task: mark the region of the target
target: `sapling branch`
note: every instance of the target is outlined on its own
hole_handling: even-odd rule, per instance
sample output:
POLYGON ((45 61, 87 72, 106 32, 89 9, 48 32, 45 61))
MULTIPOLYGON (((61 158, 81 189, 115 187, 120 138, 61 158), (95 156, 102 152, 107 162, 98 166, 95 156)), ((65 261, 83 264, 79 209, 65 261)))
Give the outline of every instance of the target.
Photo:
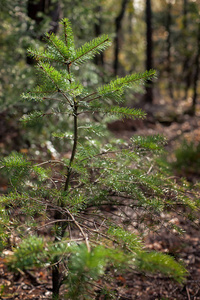
POLYGON ((98 93, 96 92, 94 92, 90 94, 85 96, 85 97, 80 100, 82 101, 86 99, 89 97, 94 95, 98 93))
POLYGON ((48 72, 46 72, 45 68, 40 64, 39 63, 39 68, 43 70, 43 71, 46 75, 52 82, 56 87, 58 92, 62 94, 62 95, 67 101, 72 108, 73 106, 71 102, 66 95, 60 88, 57 84, 51 77, 52 76, 49 76, 48 72))
POLYGON ((100 46, 106 43, 107 42, 109 42, 109 40, 107 37, 106 39, 97 45, 95 46, 91 49, 90 49, 87 51, 83 53, 79 56, 72 60, 71 63, 73 63, 80 59, 81 57, 85 56, 89 53, 92 52, 100 46))
POLYGON ((63 104, 63 100, 55 98, 47 97, 43 97, 43 100, 52 100, 58 102, 62 102, 63 104))
POLYGON ((60 60, 58 59, 56 59, 52 57, 50 57, 45 54, 34 51, 32 49, 27 51, 30 56, 35 57, 33 58, 37 61, 43 60, 44 62, 44 60, 48 61, 50 60, 56 62, 58 62, 59 64, 60 60))
POLYGON ((56 50, 57 48, 57 50, 63 58, 65 61, 66 57, 63 55, 62 50, 61 52, 59 48, 53 40, 51 36, 52 35, 47 34, 46 37, 46 39, 50 41, 55 48, 56 50))
POLYGON ((73 215, 73 213, 72 215, 68 209, 65 209, 67 213, 73 221, 74 223, 80 231, 85 240, 85 242, 89 253, 91 250, 90 245, 88 239, 88 237, 85 233, 80 225, 76 220, 73 215))

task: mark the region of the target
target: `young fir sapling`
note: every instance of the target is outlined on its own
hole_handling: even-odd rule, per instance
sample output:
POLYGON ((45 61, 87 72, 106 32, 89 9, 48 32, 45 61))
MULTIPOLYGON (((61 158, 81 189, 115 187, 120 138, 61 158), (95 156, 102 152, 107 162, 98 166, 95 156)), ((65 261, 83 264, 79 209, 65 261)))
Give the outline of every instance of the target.
MULTIPOLYGON (((72 133, 59 131, 54 133, 54 137, 66 139, 66 145, 71 147, 69 158, 53 159, 38 163, 34 163, 19 153, 13 153, 1 161, 1 170, 9 173, 11 192, 7 195, 1 196, 1 210, 5 220, 9 220, 10 231, 14 230, 21 239, 21 243, 15 245, 12 256, 7 258, 7 262, 11 269, 15 270, 20 269, 24 270, 44 266, 52 271, 52 285, 53 299, 59 299, 61 285, 66 285, 66 299, 95 299, 97 293, 105 292, 106 280, 104 287, 99 284, 95 283, 99 276, 103 277, 108 266, 107 273, 131 267, 154 272, 160 272, 175 279, 180 282, 184 279, 186 272, 185 268, 179 264, 170 256, 155 252, 145 253, 141 239, 133 232, 131 215, 140 214, 143 224, 147 216, 158 221, 160 212, 177 201, 177 196, 169 179, 164 178, 158 169, 152 170, 153 155, 160 152, 165 141, 161 136, 156 136, 144 138, 135 136, 127 143, 113 139, 108 142, 101 141, 98 137, 105 129, 102 124, 93 123, 93 114, 98 113, 103 118, 109 116, 115 116, 122 119, 127 118, 145 118, 145 113, 139 109, 118 106, 122 102, 125 89, 132 88, 154 78, 156 72, 152 70, 116 79, 91 91, 77 80, 75 75, 77 67, 83 65, 110 46, 111 42, 107 35, 103 35, 75 50, 73 33, 68 18, 61 21, 63 32, 61 39, 52 34, 46 34, 47 48, 43 51, 28 49, 29 55, 36 59, 40 82, 34 91, 24 94, 23 98, 27 101, 58 103, 54 108, 51 104, 48 112, 36 111, 23 117, 21 122, 26 123, 33 122, 45 117, 63 115, 72 125, 72 133), (44 238, 40 229, 47 228, 51 234, 51 238, 44 238), (26 221, 22 226, 21 221, 22 214, 26 221), (113 215, 113 208, 117 211, 113 215), (132 232, 128 230, 131 226, 132 232)), ((186 198, 182 197, 178 200, 193 206, 186 198)), ((6 241, 2 235, 2 245, 6 241)), ((2 228, 8 226, 2 223, 2 228)))

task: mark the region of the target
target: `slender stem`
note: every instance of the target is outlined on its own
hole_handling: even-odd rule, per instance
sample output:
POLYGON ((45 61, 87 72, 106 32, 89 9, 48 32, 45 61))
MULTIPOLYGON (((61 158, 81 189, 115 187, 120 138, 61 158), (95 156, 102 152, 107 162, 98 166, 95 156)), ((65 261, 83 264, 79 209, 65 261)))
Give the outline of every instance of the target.
POLYGON ((47 97, 43 97, 43 100, 51 100, 59 102, 62 102, 63 104, 63 100, 55 98, 47 97))
POLYGON ((51 163, 59 164, 63 164, 64 166, 64 163, 62 161, 58 160, 47 160, 49 161, 45 161, 35 165, 36 166, 40 166, 46 164, 53 164, 51 163))
MULTIPOLYGON (((73 103, 73 109, 74 125, 74 129, 73 146, 70 161, 67 170, 67 174, 64 189, 64 191, 68 191, 69 187, 69 185, 72 173, 72 167, 71 167, 74 160, 75 155, 77 147, 78 133, 78 106, 76 100, 76 98, 74 98, 73 103)), ((53 294, 53 299, 59 299, 59 293, 60 287, 62 284, 62 275, 60 269, 60 262, 58 257, 55 257, 54 263, 55 261, 55 263, 52 268, 52 272, 53 294)), ((57 223, 59 228, 54 240, 55 242, 56 243, 62 239, 65 233, 67 226, 68 222, 64 221, 65 222, 62 221, 57 223)), ((54 219, 56 220, 63 219, 63 213, 58 211, 55 214, 54 219)), ((65 204, 63 200, 61 200, 61 202, 57 204, 62 208, 63 208, 65 204)), ((70 75, 70 65, 68 63, 67 67, 70 75)), ((71 84, 71 80, 69 80, 70 82, 71 84)))
POLYGON ((74 118, 74 132, 73 147, 69 164, 68 169, 68 171, 64 188, 64 191, 67 191, 69 186, 70 178, 71 178, 72 170, 71 166, 74 160, 75 155, 77 146, 78 134, 78 123, 77 121, 78 117, 77 110, 78 108, 76 102, 74 104, 74 114, 73 112, 74 118))
POLYGON ((85 96, 85 97, 80 100, 82 101, 91 96, 97 94, 97 92, 94 92, 90 94, 85 96))
MULTIPOLYGON (((60 263, 58 259, 58 257, 56 257, 54 266, 52 268, 52 272, 53 292, 53 299, 58 299, 60 287, 62 283, 62 280, 60 270, 60 263)), ((77 107, 75 104, 75 108, 74 121, 74 141, 71 158, 70 159, 70 163, 69 163, 67 176, 65 184, 64 191, 68 191, 72 170, 71 165, 74 159, 77 145, 77 107)), ((60 229, 55 238, 55 242, 57 242, 61 239, 62 239, 65 233, 65 231, 67 227, 68 222, 64 221, 60 221, 57 219, 61 219, 64 215, 60 212, 56 212, 55 216, 55 220, 57 220, 60 225, 60 229)), ((88 246, 88 242, 86 237, 83 233, 83 236, 85 240, 88 246)), ((60 204, 60 207, 64 207, 64 203, 63 200, 60 204)))
POLYGON ((88 103, 100 98, 102 98, 102 95, 98 96, 94 98, 87 100, 88 103))
POLYGON ((85 240, 86 245, 89 253, 91 249, 90 250, 90 245, 88 239, 88 237, 85 233, 80 225, 75 219, 73 215, 69 212, 70 211, 66 209, 66 210, 68 214, 74 222, 75 225, 77 226, 85 240))

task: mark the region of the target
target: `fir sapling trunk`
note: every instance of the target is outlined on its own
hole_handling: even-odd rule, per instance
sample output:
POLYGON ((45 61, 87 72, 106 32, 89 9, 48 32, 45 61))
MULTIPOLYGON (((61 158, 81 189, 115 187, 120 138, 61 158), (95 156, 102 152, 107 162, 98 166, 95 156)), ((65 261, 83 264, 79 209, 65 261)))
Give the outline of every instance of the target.
POLYGON ((72 170, 71 166, 74 160, 76 152, 78 137, 78 113, 77 115, 78 107, 76 101, 76 99, 74 99, 73 117, 74 121, 73 125, 74 127, 74 133, 73 146, 70 160, 67 173, 66 180, 64 188, 64 191, 67 192, 68 190, 69 185, 70 181, 70 177, 71 177, 72 170))
MULTIPOLYGON (((67 193, 69 188, 70 180, 72 173, 72 165, 75 157, 77 145, 78 137, 78 107, 75 96, 73 99, 73 143, 71 155, 70 159, 69 164, 67 167, 66 181, 65 182, 64 188, 64 192, 67 193)), ((59 298, 59 293, 60 287, 62 283, 62 279, 60 271, 60 266, 59 259, 57 256, 55 259, 54 265, 52 268, 52 279, 53 295, 53 299, 56 299, 55 300, 59 298)), ((58 231, 55 238, 55 242, 57 242, 61 240, 64 236, 67 226, 67 221, 63 222, 60 222, 60 228, 58 228, 58 231)), ((58 211, 56 211, 54 216, 55 220, 64 219, 63 213, 58 211)), ((65 203, 62 201, 61 203, 56 204, 62 208, 65 206, 65 203)), ((70 76, 70 67, 68 64, 68 72, 70 76)), ((71 79, 69 79, 70 84, 71 86, 71 79)))

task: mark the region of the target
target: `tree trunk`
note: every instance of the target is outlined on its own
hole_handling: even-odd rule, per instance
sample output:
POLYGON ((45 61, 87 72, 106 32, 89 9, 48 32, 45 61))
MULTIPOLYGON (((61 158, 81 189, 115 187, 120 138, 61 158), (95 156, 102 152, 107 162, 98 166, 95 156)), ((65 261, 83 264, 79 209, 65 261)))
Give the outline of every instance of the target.
POLYGON ((183 79, 185 86, 185 92, 184 99, 187 99, 188 95, 188 91, 191 84, 191 69, 189 65, 188 48, 187 36, 188 36, 187 30, 188 24, 188 0, 183 0, 183 38, 183 46, 186 52, 186 54, 183 63, 182 69, 183 79))
MULTIPOLYGON (((35 21, 36 26, 35 30, 34 35, 37 39, 43 40, 44 36, 43 34, 38 36, 37 34, 38 28, 43 20, 45 19, 42 15, 50 17, 51 19, 49 26, 50 27, 48 32, 51 33, 51 32, 56 33, 58 29, 58 23, 60 16, 60 6, 59 1, 45 0, 28 0, 27 7, 27 13, 30 18, 35 21), (39 15, 38 13, 43 13, 39 15)), ((29 57, 27 57, 27 63, 29 64, 33 64, 33 59, 29 57)))
MULTIPOLYGON (((96 37, 100 36, 102 33, 101 27, 102 21, 101 14, 102 8, 99 4, 96 9, 97 17, 97 22, 95 24, 95 29, 94 27, 95 35, 96 37)), ((97 56, 95 56, 94 60, 95 64, 99 66, 103 66, 104 64, 104 53, 102 52, 97 56)))
MULTIPOLYGON (((146 0, 146 70, 149 70, 153 68, 153 55, 152 53, 153 49, 152 34, 152 15, 151 0, 146 0)), ((147 81, 146 85, 146 89, 145 100, 147 103, 152 103, 153 101, 153 85, 152 81, 147 81)))
POLYGON ((58 29, 58 23, 60 15, 60 6, 58 1, 44 0, 37 0, 39 1, 32 0, 28 0, 28 5, 27 9, 28 11, 28 16, 35 21, 38 26, 44 18, 42 16, 38 16, 39 11, 40 12, 45 14, 43 15, 49 16, 51 19, 49 32, 53 32, 56 33, 58 29))
POLYGON ((173 91, 172 77, 171 58, 171 46, 172 48, 171 39, 171 22, 172 22, 171 18, 171 14, 172 4, 169 2, 167 5, 167 13, 166 28, 167 34, 168 32, 167 39, 167 64, 168 82, 169 94, 172 99, 174 98, 173 91))
POLYGON ((126 7, 127 3, 128 5, 129 0, 122 0, 122 3, 120 12, 118 16, 116 17, 115 22, 115 32, 114 47, 114 64, 113 62, 114 75, 116 76, 118 75, 119 61, 119 53, 120 41, 119 36, 120 38, 120 32, 122 23, 122 19, 123 19, 126 7))
POLYGON ((188 0, 183 0, 183 29, 186 30, 187 29, 188 19, 187 21, 188 9, 188 0))
POLYGON ((52 284, 53 300, 58 300, 59 298, 59 292, 61 284, 61 280, 60 276, 61 277, 59 269, 59 263, 55 264, 52 268, 52 284))
POLYGON ((196 109, 197 97, 198 95, 197 90, 197 86, 199 78, 200 64, 200 17, 199 19, 198 26, 197 43, 197 52, 196 56, 195 63, 196 68, 194 76, 193 91, 193 96, 192 111, 192 115, 195 115, 196 109))

